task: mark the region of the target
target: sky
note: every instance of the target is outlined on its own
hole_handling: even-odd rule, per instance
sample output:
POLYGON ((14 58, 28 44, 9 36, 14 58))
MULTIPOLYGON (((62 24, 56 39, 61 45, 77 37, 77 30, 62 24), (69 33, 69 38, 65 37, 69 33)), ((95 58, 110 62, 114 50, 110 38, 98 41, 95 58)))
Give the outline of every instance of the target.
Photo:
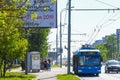
MULTIPOLYGON (((72 42, 71 43, 71 52, 76 50, 80 48, 81 46, 82 45, 86 43, 94 43, 95 40, 99 40, 106 36, 106 35, 110 35, 116 33, 116 29, 119 29, 120 27, 120 10, 116 11, 111 10, 111 11, 106 10, 108 11, 71 11, 71 34, 78 34, 76 35, 71 35, 71 41, 74 41, 72 42), (85 34, 87 35, 84 35, 85 34)), ((115 9, 120 8, 120 0, 71 0, 71 6, 75 8, 71 8, 74 9, 115 9)), ((67 52, 68 51, 64 49, 64 46, 67 46, 67 35, 64 34, 68 34, 68 15, 67 10, 66 10, 62 12, 62 24, 67 24, 63 26, 62 27, 62 38, 63 44, 62 42, 63 52, 63 56, 66 57, 67 52)), ((57 6, 58 12, 57 17, 58 27, 58 34, 59 36, 60 18, 60 14, 61 10, 66 9, 67 9, 67 4, 68 0, 57 0, 57 6)), ((49 41, 52 49, 56 47, 56 40, 57 39, 52 37, 55 36, 56 38, 56 32, 57 30, 54 28, 53 30, 52 28, 49 37, 49 41)), ((59 38, 58 39, 59 41, 59 38)))

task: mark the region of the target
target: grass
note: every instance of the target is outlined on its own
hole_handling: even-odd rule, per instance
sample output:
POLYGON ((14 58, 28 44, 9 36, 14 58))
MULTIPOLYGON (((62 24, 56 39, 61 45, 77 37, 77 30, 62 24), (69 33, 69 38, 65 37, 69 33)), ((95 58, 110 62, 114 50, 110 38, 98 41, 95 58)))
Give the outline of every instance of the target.
POLYGON ((0 78, 0 80, 33 80, 36 76, 32 74, 28 74, 27 76, 24 72, 8 72, 7 71, 6 76, 5 78, 0 78))
POLYGON ((61 74, 57 75, 57 80, 81 80, 79 78, 71 74, 61 74))
POLYGON ((58 65, 51 65, 52 68, 58 68, 60 66, 58 65))

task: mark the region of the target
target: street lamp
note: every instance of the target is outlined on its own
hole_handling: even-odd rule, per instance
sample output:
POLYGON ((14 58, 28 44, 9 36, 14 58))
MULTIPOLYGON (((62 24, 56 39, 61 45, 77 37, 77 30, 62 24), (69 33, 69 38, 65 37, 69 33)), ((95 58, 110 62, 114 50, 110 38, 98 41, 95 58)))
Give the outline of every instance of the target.
POLYGON ((62 15, 63 11, 66 11, 68 9, 66 8, 65 8, 61 10, 60 15, 60 66, 62 69, 62 51, 63 53, 62 44, 62 26, 65 26, 63 25, 62 24, 62 15))
MULTIPOLYGON (((67 25, 65 24, 62 25, 62 13, 67 10, 69 9, 67 8, 63 8, 60 13, 60 66, 62 69, 62 51, 63 53, 62 44, 62 26, 67 25)), ((70 7, 73 8, 74 8, 74 6, 70 7)))

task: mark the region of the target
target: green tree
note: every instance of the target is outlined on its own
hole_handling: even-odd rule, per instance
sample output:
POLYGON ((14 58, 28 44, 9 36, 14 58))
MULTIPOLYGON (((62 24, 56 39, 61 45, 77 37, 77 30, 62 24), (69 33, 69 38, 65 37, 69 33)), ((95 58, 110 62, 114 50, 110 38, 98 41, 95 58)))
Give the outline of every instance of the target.
POLYGON ((48 53, 48 45, 47 38, 49 34, 50 30, 51 29, 45 28, 32 28, 30 29, 29 30, 29 34, 28 38, 29 42, 29 51, 40 51, 41 55, 41 58, 44 58, 48 53))
POLYGON ((117 59, 118 54, 117 51, 117 36, 113 35, 109 35, 111 36, 108 36, 106 41, 106 45, 105 45, 108 51, 108 59, 117 59))
POLYGON ((22 0, 9 0, 11 1, 6 0, 2 0, 2 1, 0 0, 0 73, 0 77, 5 77, 6 70, 7 64, 8 61, 11 60, 16 59, 23 58, 25 53, 26 52, 28 43, 26 39, 24 39, 19 30, 20 26, 21 28, 23 24, 23 22, 21 18, 25 13, 26 11, 22 9, 24 7, 19 7, 19 10, 17 5, 19 4, 20 6, 21 2, 20 1, 22 0))
POLYGON ((95 45, 94 47, 99 49, 101 52, 102 56, 104 60, 105 61, 111 59, 118 59, 117 45, 117 36, 115 35, 111 35, 106 37, 106 41, 104 43, 95 45))
POLYGON ((105 43, 101 43, 103 44, 99 44, 95 46, 95 48, 99 49, 101 53, 103 60, 104 61, 108 60, 107 59, 107 57, 108 51, 106 47, 105 48, 105 43))

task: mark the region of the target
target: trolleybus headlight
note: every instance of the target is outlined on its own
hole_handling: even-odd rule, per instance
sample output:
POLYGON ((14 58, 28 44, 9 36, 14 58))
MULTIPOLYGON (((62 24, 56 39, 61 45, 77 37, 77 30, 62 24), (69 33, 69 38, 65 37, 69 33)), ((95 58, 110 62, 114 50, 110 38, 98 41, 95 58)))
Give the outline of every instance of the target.
POLYGON ((82 70, 78 70, 78 72, 82 72, 82 70))
POLYGON ((96 70, 99 72, 101 72, 101 70, 96 70))

